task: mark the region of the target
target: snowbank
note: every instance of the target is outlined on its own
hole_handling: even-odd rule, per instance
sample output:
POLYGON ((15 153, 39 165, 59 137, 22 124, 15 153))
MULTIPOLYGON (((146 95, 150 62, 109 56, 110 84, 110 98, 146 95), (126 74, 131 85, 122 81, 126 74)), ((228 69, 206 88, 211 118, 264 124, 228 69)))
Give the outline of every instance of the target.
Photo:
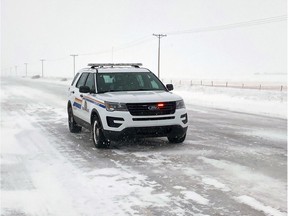
POLYGON ((193 109, 193 105, 197 105, 214 108, 220 109, 224 109, 232 111, 263 115, 282 118, 287 118, 287 92, 285 91, 249 89, 219 87, 199 86, 182 86, 178 85, 173 87, 175 88, 174 93, 175 93, 183 97, 188 109, 193 109))

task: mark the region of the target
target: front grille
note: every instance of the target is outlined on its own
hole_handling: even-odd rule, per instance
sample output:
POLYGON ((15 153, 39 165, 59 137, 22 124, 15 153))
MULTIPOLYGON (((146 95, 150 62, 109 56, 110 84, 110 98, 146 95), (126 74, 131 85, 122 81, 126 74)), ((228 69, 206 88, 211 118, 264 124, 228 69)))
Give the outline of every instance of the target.
POLYGON ((162 103, 136 103, 126 104, 127 107, 131 115, 136 116, 148 116, 161 115, 165 115, 174 114, 175 112, 176 106, 176 102, 164 102, 162 103), (159 106, 159 104, 163 104, 163 106, 159 106))

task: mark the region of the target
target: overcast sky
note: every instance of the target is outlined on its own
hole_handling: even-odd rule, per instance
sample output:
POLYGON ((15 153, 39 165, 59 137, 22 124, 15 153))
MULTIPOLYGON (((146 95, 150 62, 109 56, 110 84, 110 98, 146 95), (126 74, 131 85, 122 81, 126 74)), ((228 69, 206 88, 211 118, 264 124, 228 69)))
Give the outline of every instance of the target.
POLYGON ((80 54, 76 59, 76 70, 85 67, 90 62, 140 62, 157 74, 157 57, 158 39, 151 34, 167 34, 167 37, 161 38, 161 77, 184 77, 188 78, 201 77, 231 77, 248 76, 257 73, 286 73, 287 67, 287 4, 285 0, 144 0, 24 0, 1 0, 1 50, 2 72, 15 74, 16 64, 18 75, 24 75, 25 69, 24 63, 28 62, 28 75, 41 74, 41 64, 40 59, 45 59, 44 66, 44 76, 59 76, 70 77, 74 74, 71 54, 80 54))

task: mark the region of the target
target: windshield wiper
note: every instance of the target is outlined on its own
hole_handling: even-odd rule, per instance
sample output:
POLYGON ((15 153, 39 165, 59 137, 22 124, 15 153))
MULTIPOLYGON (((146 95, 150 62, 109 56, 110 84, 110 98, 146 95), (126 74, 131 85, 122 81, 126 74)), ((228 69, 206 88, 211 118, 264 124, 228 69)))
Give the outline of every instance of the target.
POLYGON ((97 93, 103 93, 112 92, 123 91, 121 90, 109 90, 105 91, 101 91, 97 93))
POLYGON ((138 88, 140 89, 131 90, 134 91, 163 91, 163 89, 150 89, 138 88))
POLYGON ((134 91, 153 91, 155 89, 150 89, 138 88, 140 89, 131 90, 134 91))

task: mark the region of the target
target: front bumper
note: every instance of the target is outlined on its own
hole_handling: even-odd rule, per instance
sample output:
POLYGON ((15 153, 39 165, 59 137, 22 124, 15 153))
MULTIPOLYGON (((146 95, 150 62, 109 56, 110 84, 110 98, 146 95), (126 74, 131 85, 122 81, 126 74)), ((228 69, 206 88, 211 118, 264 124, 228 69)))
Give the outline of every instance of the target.
POLYGON ((188 117, 187 113, 185 109, 177 109, 174 114, 166 115, 143 116, 133 116, 128 112, 122 112, 118 111, 112 112, 105 112, 99 113, 102 122, 103 130, 108 131, 115 131, 120 132, 126 129, 127 128, 145 128, 158 127, 165 126, 178 125, 184 128, 188 126, 188 117))
POLYGON ((144 127, 132 127, 126 128, 121 131, 117 131, 105 130, 103 131, 104 135, 107 139, 116 141, 119 140, 123 140, 123 139, 139 137, 139 138, 150 137, 165 137, 169 136, 174 137, 183 137, 186 133, 188 127, 183 127, 179 125, 170 125, 166 126, 162 126, 144 127))

